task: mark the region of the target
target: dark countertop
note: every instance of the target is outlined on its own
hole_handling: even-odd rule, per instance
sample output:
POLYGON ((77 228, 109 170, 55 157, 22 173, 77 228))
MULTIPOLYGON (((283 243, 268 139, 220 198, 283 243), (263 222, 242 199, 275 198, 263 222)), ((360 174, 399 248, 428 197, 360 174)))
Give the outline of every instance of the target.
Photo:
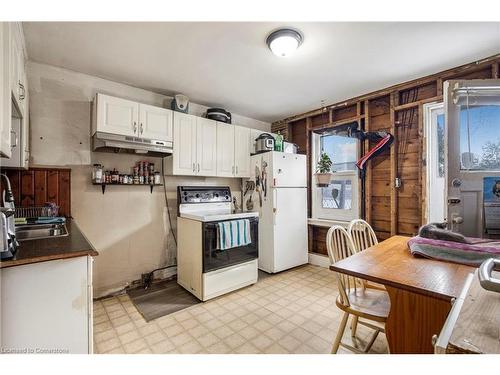
POLYGON ((98 253, 87 240, 73 220, 67 218, 66 226, 70 235, 46 239, 41 239, 24 241, 20 241, 20 245, 13 259, 7 260, 0 261, 0 268, 4 268, 53 260, 84 256, 97 256, 98 253))

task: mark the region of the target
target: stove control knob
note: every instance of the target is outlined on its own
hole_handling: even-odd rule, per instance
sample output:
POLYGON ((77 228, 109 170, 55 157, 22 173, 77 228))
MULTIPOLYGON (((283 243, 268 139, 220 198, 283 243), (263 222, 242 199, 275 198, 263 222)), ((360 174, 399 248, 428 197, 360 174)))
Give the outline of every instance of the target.
POLYGON ((225 199, 228 200, 229 198, 228 194, 227 196, 226 194, 225 199))
POLYGON ((199 198, 200 195, 198 194, 196 194, 196 198, 199 198))
POLYGON ((220 194, 216 193, 213 195, 217 198, 220 196, 218 195, 220 194))

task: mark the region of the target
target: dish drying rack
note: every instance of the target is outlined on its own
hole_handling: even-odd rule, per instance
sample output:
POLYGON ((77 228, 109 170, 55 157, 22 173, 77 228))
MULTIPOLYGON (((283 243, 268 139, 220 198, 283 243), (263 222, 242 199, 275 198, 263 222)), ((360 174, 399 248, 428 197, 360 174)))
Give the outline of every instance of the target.
POLYGON ((37 207, 33 206, 33 207, 15 207, 15 213, 14 218, 27 218, 48 217, 53 217, 58 216, 59 206, 41 206, 37 207))

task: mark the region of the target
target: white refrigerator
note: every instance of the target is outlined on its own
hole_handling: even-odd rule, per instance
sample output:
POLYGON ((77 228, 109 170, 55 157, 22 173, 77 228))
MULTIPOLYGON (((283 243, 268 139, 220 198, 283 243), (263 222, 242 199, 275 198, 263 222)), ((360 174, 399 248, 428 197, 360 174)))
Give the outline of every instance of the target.
MULTIPOLYGON (((248 180, 256 182, 256 175, 259 174, 260 184, 253 192, 249 192, 244 196, 243 203, 244 210, 259 211, 259 254, 258 261, 259 269, 269 273, 275 273, 308 263, 307 197, 307 168, 305 155, 276 152, 265 152, 251 157, 251 172, 253 177, 248 180), (253 204, 253 208, 247 207, 247 202, 250 198, 253 204)), ((246 181, 243 186, 244 193, 247 186, 246 181)))

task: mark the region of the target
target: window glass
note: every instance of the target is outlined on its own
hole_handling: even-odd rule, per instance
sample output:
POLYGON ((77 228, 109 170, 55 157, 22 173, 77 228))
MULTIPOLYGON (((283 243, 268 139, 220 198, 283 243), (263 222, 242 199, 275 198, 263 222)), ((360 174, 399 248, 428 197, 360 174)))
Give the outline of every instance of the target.
POLYGON ((488 170, 500 170, 500 105, 477 105, 468 107, 462 106, 460 112, 460 151, 461 169, 488 170))
POLYGON ((321 149, 328 154, 333 163, 332 168, 333 172, 350 171, 357 170, 355 165, 357 158, 357 139, 333 135, 326 135, 321 137, 320 144, 321 149))
POLYGON ((347 180, 332 180, 329 186, 322 188, 322 208, 331 209, 345 209, 350 210, 352 207, 352 187, 351 180, 347 180))
POLYGON ((437 163, 438 163, 437 168, 438 176, 444 178, 445 174, 445 152, 444 148, 445 142, 444 129, 445 123, 444 114, 438 114, 437 117, 437 125, 436 129, 437 133, 437 150, 438 154, 437 163))

